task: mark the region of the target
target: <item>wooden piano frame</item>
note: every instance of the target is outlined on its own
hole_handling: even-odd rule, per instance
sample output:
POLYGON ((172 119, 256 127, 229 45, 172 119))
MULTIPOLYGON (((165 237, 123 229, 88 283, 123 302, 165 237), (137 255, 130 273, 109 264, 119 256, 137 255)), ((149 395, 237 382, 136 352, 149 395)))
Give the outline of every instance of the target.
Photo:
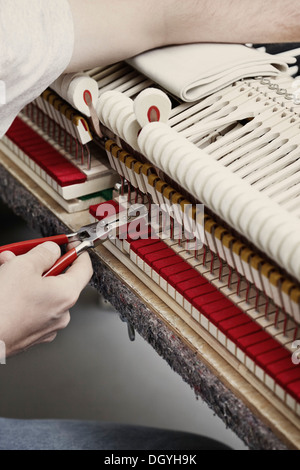
MULTIPOLYGON (((245 379, 238 372, 238 363, 229 365, 210 345, 206 336, 200 327, 196 331, 148 287, 133 273, 126 268, 104 245, 95 250, 92 254, 95 273, 91 284, 131 323, 136 330, 168 363, 192 388, 197 396, 201 397, 225 423, 231 429, 243 440, 250 449, 271 450, 300 449, 300 431, 272 405, 272 400, 267 400, 245 379)), ((73 232, 91 221, 88 211, 72 214, 67 213, 0 151, 0 172, 1 198, 17 215, 22 216, 31 227, 41 232, 43 236, 48 236, 66 231, 73 232)))

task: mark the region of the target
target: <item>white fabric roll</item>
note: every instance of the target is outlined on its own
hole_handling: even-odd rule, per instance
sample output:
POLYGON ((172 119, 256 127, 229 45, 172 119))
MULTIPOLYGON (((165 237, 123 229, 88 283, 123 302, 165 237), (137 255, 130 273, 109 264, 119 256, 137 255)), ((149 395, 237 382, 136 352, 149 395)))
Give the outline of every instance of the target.
POLYGON ((275 56, 241 45, 223 44, 191 44, 176 46, 166 47, 150 51, 130 59, 128 63, 163 87, 172 94, 187 102, 197 101, 223 88, 240 79, 259 76, 268 76, 273 77, 288 70, 288 64, 296 63, 294 58, 275 56))

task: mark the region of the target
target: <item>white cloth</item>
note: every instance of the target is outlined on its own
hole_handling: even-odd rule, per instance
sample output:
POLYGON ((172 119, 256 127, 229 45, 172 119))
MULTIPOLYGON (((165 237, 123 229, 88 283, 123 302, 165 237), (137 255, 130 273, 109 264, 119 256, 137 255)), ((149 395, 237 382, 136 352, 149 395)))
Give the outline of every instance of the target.
POLYGON ((74 34, 72 14, 67 0, 15 0, 0 0, 0 138, 4 135, 16 116, 23 107, 41 94, 66 68, 70 61, 74 45, 74 34))
POLYGON ((294 63, 295 59, 284 57, 274 56, 242 45, 222 44, 192 44, 188 45, 165 47, 144 53, 129 60, 129 64, 174 95, 187 102, 197 101, 223 88, 240 79, 258 76, 275 76, 288 70, 288 63, 294 63))

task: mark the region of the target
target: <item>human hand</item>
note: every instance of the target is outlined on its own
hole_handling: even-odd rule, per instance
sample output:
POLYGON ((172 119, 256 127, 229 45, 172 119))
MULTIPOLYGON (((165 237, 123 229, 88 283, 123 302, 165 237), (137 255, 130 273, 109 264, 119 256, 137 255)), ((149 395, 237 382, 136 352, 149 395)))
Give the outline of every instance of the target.
POLYGON ((38 344, 52 342, 59 331, 67 327, 70 321, 70 310, 76 303, 82 290, 85 288, 92 276, 92 265, 88 254, 84 253, 78 258, 65 274, 55 277, 43 278, 43 274, 49 270, 61 256, 61 252, 59 246, 51 242, 47 242, 35 248, 25 255, 17 257, 11 252, 0 253, 0 340, 5 343, 7 357, 16 354, 38 344))

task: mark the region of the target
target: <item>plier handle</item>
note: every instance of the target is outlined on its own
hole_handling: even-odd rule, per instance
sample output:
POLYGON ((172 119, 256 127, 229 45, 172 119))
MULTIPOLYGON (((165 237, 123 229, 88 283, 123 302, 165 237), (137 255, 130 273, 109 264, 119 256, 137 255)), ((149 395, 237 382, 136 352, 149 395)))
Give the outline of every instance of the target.
POLYGON ((49 241, 57 244, 60 246, 75 242, 81 242, 78 246, 72 249, 59 259, 51 269, 42 276, 44 277, 57 276, 61 274, 83 253, 88 250, 96 247, 109 239, 118 235, 120 229, 125 226, 131 221, 145 219, 146 215, 145 210, 145 206, 136 204, 130 207, 128 211, 119 212, 119 214, 108 217, 99 222, 82 227, 77 233, 67 234, 16 243, 0 247, 0 254, 8 250, 18 256, 25 254, 37 246, 49 241), (140 216, 135 216, 138 211, 140 216))

